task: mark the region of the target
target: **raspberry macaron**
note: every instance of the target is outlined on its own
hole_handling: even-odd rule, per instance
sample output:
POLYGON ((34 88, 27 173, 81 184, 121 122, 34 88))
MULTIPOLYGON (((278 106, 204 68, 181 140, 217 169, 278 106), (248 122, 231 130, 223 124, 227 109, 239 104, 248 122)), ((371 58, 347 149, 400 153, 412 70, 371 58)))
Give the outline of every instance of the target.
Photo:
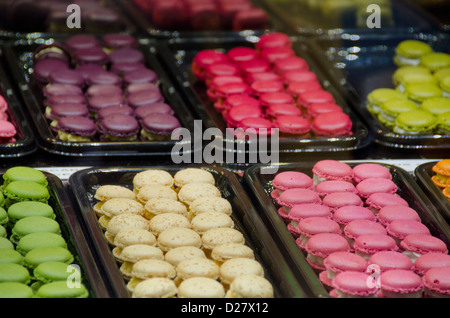
POLYGON ((446 266, 444 267, 439 267, 430 269, 423 277, 424 291, 425 297, 434 298, 450 298, 450 266, 446 266))
POLYGON ((363 257, 368 261, 372 255, 378 252, 383 251, 397 251, 398 247, 394 239, 390 236, 386 234, 364 234, 366 235, 361 235, 356 238, 354 242, 353 247, 355 253, 363 257))
POLYGON ((293 206, 288 215, 279 210, 279 214, 287 220, 290 221, 290 227, 297 227, 298 223, 302 220, 309 217, 320 217, 331 218, 332 214, 331 210, 327 207, 323 205, 316 203, 310 204, 301 204, 293 206))
POLYGON ((359 272, 365 272, 367 267, 368 263, 364 258, 360 256, 350 252, 334 252, 324 259, 324 263, 325 271, 321 272, 319 276, 320 281, 329 287, 332 287, 332 280, 340 273, 348 271, 359 272))
MULTIPOLYGON (((297 69, 295 70, 290 70, 284 71, 281 76, 284 83, 289 86, 291 83, 300 82, 318 82, 317 74, 307 69, 297 69)), ((305 93, 304 95, 308 100, 311 99, 311 101, 315 100, 319 95, 314 93, 308 94, 305 93)), ((322 91, 322 86, 320 86, 316 91, 322 91)), ((300 95, 298 95, 298 102, 300 99, 300 95)), ((329 100, 329 95, 326 100, 329 100)), ((312 92, 311 90, 307 92, 312 92)), ((325 95, 327 94, 322 94, 325 95)))
POLYGON ((352 181, 354 174, 352 168, 347 164, 343 162, 335 160, 329 159, 324 159, 326 160, 321 160, 315 163, 312 169, 313 175, 314 184, 318 184, 323 181, 328 180, 333 180, 352 181))
POLYGON ((345 271, 338 274, 332 282, 333 287, 337 298, 376 298, 376 295, 379 289, 373 279, 369 274, 361 272, 351 271, 345 271), (371 281, 371 284, 367 283, 371 281))
POLYGON ((353 124, 349 116, 345 113, 341 111, 333 111, 320 114, 315 117, 312 122, 311 128, 314 133, 319 136, 325 136, 329 137, 336 136, 347 136, 352 134, 352 130, 353 124))
POLYGON ((358 183, 356 186, 357 191, 359 196, 364 199, 368 198, 371 194, 376 193, 388 193, 395 194, 398 189, 397 185, 391 180, 384 178, 367 178, 358 183))
POLYGON ((336 222, 329 218, 325 217, 310 217, 302 220, 298 223, 296 227, 293 227, 288 224, 288 229, 293 235, 298 237, 296 240, 296 244, 303 250, 310 237, 320 233, 330 233, 341 234, 341 230, 339 226, 336 222))
POLYGON ((318 194, 314 191, 309 189, 294 188, 283 191, 284 192, 277 197, 277 202, 281 207, 279 211, 280 214, 283 215, 289 214, 289 212, 293 206, 297 205, 306 204, 320 204, 322 201, 318 194))
POLYGON ((399 246, 400 242, 408 235, 411 234, 416 234, 431 235, 430 230, 424 224, 419 221, 413 220, 394 220, 387 225, 386 229, 388 234, 393 237, 396 241, 399 246))
POLYGON ((263 117, 263 113, 259 106, 254 106, 243 104, 230 108, 224 117, 225 121, 226 120, 229 127, 235 128, 239 127, 239 123, 245 118, 259 118, 263 117))
POLYGON ((379 223, 370 219, 354 219, 347 223, 344 227, 343 232, 351 247, 353 247, 354 240, 361 235, 370 234, 387 234, 386 228, 379 223))
POLYGON ((342 108, 338 105, 334 103, 313 103, 308 107, 307 112, 308 117, 312 119, 316 118, 318 115, 331 112, 343 112, 342 108))
POLYGON ((315 269, 321 271, 325 270, 324 263, 324 259, 332 253, 337 252, 350 252, 350 247, 347 241, 341 234, 329 233, 319 233, 309 238, 309 239, 305 246, 305 249, 307 253, 307 262, 315 269))
POLYGON ((256 48, 259 52, 263 49, 265 48, 282 47, 290 47, 292 46, 292 42, 290 38, 287 34, 280 32, 272 32, 261 35, 259 41, 255 44, 256 48))
POLYGON ((423 276, 428 270, 432 268, 439 267, 450 266, 450 255, 442 253, 431 252, 422 255, 415 260, 413 267, 413 269, 418 275, 423 276))
POLYGON ((284 134, 295 135, 307 135, 310 131, 310 122, 305 118, 301 116, 295 115, 283 115, 277 117, 274 121, 274 125, 279 129, 280 133, 284 134))
POLYGON ((353 183, 349 182, 350 181, 332 180, 326 180, 316 185, 315 190, 322 198, 329 194, 339 192, 349 192, 357 194, 357 191, 353 183))
POLYGON ((270 104, 266 109, 265 113, 267 117, 273 120, 279 117, 280 116, 301 116, 302 114, 301 110, 294 104, 288 103, 290 104, 270 104))
POLYGON ((382 165, 374 163, 361 163, 363 164, 358 164, 353 167, 354 176, 354 180, 357 184, 358 183, 365 179, 370 178, 385 178, 391 180, 392 180, 392 175, 388 168, 382 165))
POLYGON ((287 85, 286 90, 292 96, 297 100, 298 95, 305 92, 310 91, 321 89, 321 84, 317 81, 303 81, 299 82, 292 82, 287 85))
POLYGON ((441 253, 448 254, 448 249, 445 242, 438 238, 434 236, 427 234, 410 234, 405 237, 400 243, 403 253, 410 257, 414 263, 418 257, 425 254, 434 252, 435 253, 441 253))
POLYGON ((309 66, 305 59, 302 58, 298 56, 292 55, 294 56, 289 56, 284 58, 278 59, 274 61, 273 66, 274 71, 279 74, 283 74, 288 71, 301 70, 308 70, 309 66))
POLYGON ((325 90, 321 89, 319 90, 313 91, 309 91, 299 94, 298 97, 297 102, 302 106, 306 108, 307 108, 313 103, 335 103, 335 100, 332 94, 325 90))
POLYGON ((272 186, 274 187, 274 191, 271 194, 272 198, 276 200, 281 193, 286 190, 293 188, 304 188, 312 190, 313 188, 313 182, 311 177, 306 174, 302 172, 296 171, 284 171, 276 174, 272 182, 272 186))
POLYGON ((399 251, 381 251, 374 254, 370 257, 368 261, 368 265, 374 265, 378 266, 379 273, 389 270, 395 269, 412 270, 413 268, 413 264, 410 258, 404 254, 399 251))
POLYGON ((410 270, 395 269, 383 272, 380 277, 380 285, 381 297, 386 298, 421 298, 423 293, 423 283, 421 277, 417 275, 417 274, 410 270))
MULTIPOLYGON (((367 220, 371 221, 376 222, 376 218, 370 210, 365 207, 356 205, 349 205, 345 204, 335 210, 334 209, 333 219, 341 226, 342 230, 351 222, 357 220, 367 220)), ((327 195, 324 199, 324 205, 327 205, 327 195)), ((329 196, 333 196, 336 194, 331 194, 329 196)))
POLYGON ((254 48, 242 46, 238 46, 238 47, 231 48, 226 54, 226 55, 231 62, 236 63, 246 62, 258 57, 258 53, 254 48))
POLYGON ((332 212, 337 212, 341 208, 345 208, 349 206, 362 207, 364 203, 358 195, 354 193, 350 192, 336 192, 328 195, 324 197, 322 203, 330 208, 332 212))
POLYGON ((206 68, 212 64, 221 62, 228 61, 226 54, 217 50, 207 49, 201 51, 196 54, 191 65, 192 72, 199 81, 204 81, 206 77, 206 68))
POLYGON ((365 205, 377 216, 380 210, 380 209, 386 206, 392 205, 409 206, 408 202, 399 195, 398 194, 384 193, 372 193, 365 201, 365 205))

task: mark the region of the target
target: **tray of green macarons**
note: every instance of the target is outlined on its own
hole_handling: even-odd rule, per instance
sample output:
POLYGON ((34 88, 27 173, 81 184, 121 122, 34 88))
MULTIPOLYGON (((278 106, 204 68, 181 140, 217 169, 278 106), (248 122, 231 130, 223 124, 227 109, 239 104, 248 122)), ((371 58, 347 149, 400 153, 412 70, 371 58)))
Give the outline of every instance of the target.
POLYGON ((159 61, 159 51, 154 42, 123 33, 109 33, 104 35, 86 34, 53 36, 42 39, 32 39, 11 41, 5 48, 5 54, 12 72, 18 83, 27 111, 31 113, 37 132, 37 142, 39 147, 49 152, 69 156, 114 156, 137 155, 168 155, 175 144, 181 142, 175 136, 172 140, 172 133, 178 129, 185 129, 191 131, 194 120, 192 115, 174 87, 159 61))
POLYGON ((342 36, 321 37, 310 42, 320 59, 328 66, 330 77, 339 82, 342 89, 353 102, 354 107, 362 116, 370 127, 376 142, 382 145, 390 147, 414 149, 446 149, 450 147, 450 101, 449 97, 450 87, 449 69, 450 65, 450 57, 449 34, 431 31, 427 32, 374 35, 368 34, 358 34, 342 36))
POLYGON ((2 181, 0 196, 0 298, 105 298, 110 297, 110 292, 96 263, 77 217, 69 202, 60 179, 52 174, 26 166, 15 166, 1 171, 2 181))

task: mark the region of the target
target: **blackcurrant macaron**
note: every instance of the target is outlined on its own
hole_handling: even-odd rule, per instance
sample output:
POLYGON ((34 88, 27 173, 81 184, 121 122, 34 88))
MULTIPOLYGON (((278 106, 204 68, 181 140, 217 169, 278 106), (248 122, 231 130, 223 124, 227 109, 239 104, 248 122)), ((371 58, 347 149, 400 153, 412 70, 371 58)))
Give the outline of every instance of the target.
POLYGON ((179 120, 174 116, 169 114, 159 113, 151 113, 143 118, 141 121, 141 140, 164 140, 169 138, 173 131, 181 126, 179 120))
POLYGON ((105 141, 132 141, 137 140, 138 135, 140 128, 139 124, 135 117, 130 115, 118 113, 113 113, 106 116, 100 121, 99 126, 100 136, 100 140, 105 141))

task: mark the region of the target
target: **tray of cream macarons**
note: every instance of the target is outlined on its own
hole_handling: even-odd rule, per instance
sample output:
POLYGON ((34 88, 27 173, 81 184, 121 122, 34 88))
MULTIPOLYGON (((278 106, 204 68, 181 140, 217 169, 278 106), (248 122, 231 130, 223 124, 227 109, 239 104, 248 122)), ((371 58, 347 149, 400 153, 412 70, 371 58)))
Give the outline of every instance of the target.
POLYGON ((192 115, 175 89, 159 62, 158 51, 148 41, 144 43, 131 34, 119 33, 111 33, 98 36, 87 34, 79 34, 66 37, 57 37, 11 41, 6 45, 5 54, 15 77, 28 110, 31 114, 38 132, 38 145, 47 151, 63 155, 78 156, 100 155, 105 156, 136 155, 167 155, 178 140, 172 139, 172 133, 178 129, 186 129, 190 132, 193 121, 192 115))
MULTIPOLYGON (((449 246, 450 242, 450 227, 431 200, 427 197, 411 175, 397 166, 368 162, 349 163, 330 159, 325 159, 314 162, 296 163, 282 163, 271 167, 279 170, 267 172, 268 165, 257 165, 245 170, 244 178, 250 195, 256 202, 260 202, 260 214, 266 224, 297 274, 303 277, 318 295, 327 294, 332 297, 375 297, 379 298, 404 297, 427 297, 440 288, 431 284, 428 275, 443 275, 430 270, 435 267, 446 267, 448 272, 450 264, 449 246)), ((440 293, 448 295, 449 289, 442 288, 440 293)))
POLYGON ((345 94, 352 100, 352 104, 365 120, 378 143, 390 147, 414 149, 448 149, 450 145, 450 98, 450 79, 449 75, 450 63, 449 35, 438 31, 424 31, 412 33, 396 33, 379 35, 364 33, 320 37, 309 42, 316 54, 328 67, 330 77, 340 82, 345 94))
POLYGON ((0 216, 0 298, 108 298, 111 294, 100 269, 91 251, 90 244, 86 238, 79 219, 66 193, 61 180, 53 174, 27 166, 15 166, 1 170, 0 216))
POLYGON ((168 40, 163 47, 167 52, 164 59, 184 95, 189 100, 195 114, 210 127, 218 128, 228 150, 246 142, 250 145, 256 139, 265 139, 270 147, 275 138, 280 152, 300 153, 304 152, 347 151, 361 148, 368 144, 368 130, 357 115, 352 111, 347 102, 337 91, 310 58, 304 41, 283 32, 268 32, 258 36, 243 36, 220 38, 209 37, 190 39, 182 39, 176 38, 168 40))
POLYGON ((18 95, 11 85, 10 78, 7 74, 3 62, 3 51, 0 47, 0 158, 18 157, 32 153, 37 149, 33 132, 30 123, 23 112, 22 106, 18 95))
POLYGON ((116 297, 149 298, 291 298, 303 298, 311 295, 308 289, 297 280, 242 188, 236 176, 231 171, 211 166, 156 166, 130 168, 102 169, 91 168, 79 171, 70 176, 69 183, 81 216, 85 223, 98 255, 116 297))

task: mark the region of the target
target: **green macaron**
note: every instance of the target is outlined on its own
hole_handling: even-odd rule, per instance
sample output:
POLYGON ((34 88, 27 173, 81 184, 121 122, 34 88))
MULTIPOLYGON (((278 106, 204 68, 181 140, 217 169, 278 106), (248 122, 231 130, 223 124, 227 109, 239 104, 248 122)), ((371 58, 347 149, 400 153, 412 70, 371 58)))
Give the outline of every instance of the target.
POLYGON ((402 98, 406 99, 406 96, 400 92, 394 89, 390 88, 379 88, 372 90, 367 96, 367 108, 370 112, 374 114, 378 114, 379 113, 381 104, 386 101, 392 99, 402 99, 402 98))
POLYGON ((399 85, 405 77, 411 76, 411 74, 432 74, 430 70, 426 68, 421 66, 416 66, 410 65, 408 66, 404 66, 397 68, 394 72, 392 76, 392 82, 396 88, 399 85))
POLYGON ((447 113, 443 113, 437 116, 437 133, 440 134, 446 135, 450 135, 450 112, 445 112, 447 113))
POLYGON ((423 66, 427 68, 432 72, 436 72, 440 69, 444 69, 445 68, 450 67, 450 54, 441 52, 432 52, 421 57, 419 65, 423 66))
POLYGON ((10 183, 16 181, 32 181, 40 184, 44 186, 48 185, 47 179, 44 173, 41 171, 31 167, 21 166, 16 166, 6 170, 4 174, 3 173, 4 185, 6 186, 10 183))
POLYGON ((448 68, 443 68, 438 70, 433 74, 434 76, 438 81, 439 82, 446 77, 449 77, 450 75, 450 67, 446 67, 448 68))
POLYGON ((0 248, 0 263, 14 263, 22 265, 24 264, 24 257, 17 251, 13 249, 5 248, 0 248))
POLYGON ((442 91, 438 85, 427 83, 414 83, 416 84, 411 84, 405 87, 405 93, 407 97, 411 100, 415 102, 419 105, 425 100, 431 98, 442 97, 442 91))
POLYGON ((0 237, 5 238, 6 238, 8 234, 7 233, 7 232, 6 228, 2 225, 0 225, 0 237))
POLYGON ((33 201, 24 201, 22 202, 18 202, 13 204, 9 207, 7 212, 8 214, 9 220, 11 224, 15 224, 17 221, 29 216, 39 216, 46 217, 51 219, 55 219, 56 217, 54 210, 50 204, 41 202, 33 201))
POLYGON ((47 232, 59 234, 61 233, 60 226, 58 222, 52 219, 46 217, 40 216, 30 216, 19 220, 15 224, 11 231, 10 239, 13 243, 17 244, 21 238, 28 234, 38 232, 47 232))
POLYGON ((450 111, 450 98, 440 97, 438 98, 433 98, 427 99, 420 105, 420 109, 426 110, 436 116, 443 113, 448 112, 450 111))
POLYGON ((5 203, 5 199, 3 194, 0 190, 0 207, 3 207, 5 203))
POLYGON ((442 91, 444 97, 450 98, 450 76, 445 76, 439 83, 439 85, 442 91))
POLYGON ((8 222, 9 218, 8 217, 7 211, 4 209, 0 207, 0 225, 1 225, 5 226, 8 222))
POLYGON ((416 110, 408 111, 400 114, 397 116, 393 130, 395 132, 401 134, 410 134, 414 135, 423 134, 430 134, 437 124, 436 117, 432 114, 428 112, 423 110, 418 109, 416 110))
POLYGON ((55 246, 67 248, 66 242, 62 236, 58 234, 54 233, 44 232, 34 232, 36 233, 31 233, 24 236, 19 240, 16 246, 16 250, 22 254, 22 255, 26 255, 30 251, 38 247, 55 246))
POLYGON ((48 283, 56 281, 66 281, 70 280, 74 278, 81 280, 81 274, 79 270, 76 266, 62 262, 56 262, 53 261, 49 262, 45 262, 38 265, 33 271, 33 277, 38 281, 42 283, 48 283))
POLYGON ((28 298, 33 298, 34 296, 34 292, 31 287, 26 284, 17 282, 4 282, 0 283, 0 298, 13 298, 17 299, 28 298))
POLYGON ((9 249, 14 249, 14 245, 13 244, 9 239, 4 237, 0 237, 0 249, 4 248, 9 249))
POLYGON ((3 190, 3 194, 5 195, 7 199, 6 206, 8 207, 12 204, 23 201, 36 201, 40 202, 47 203, 50 197, 49 193, 48 188, 38 183, 31 181, 13 181, 6 186, 3 190))
POLYGON ((30 275, 28 269, 21 265, 16 263, 0 263, 0 282, 17 282, 26 284, 30 283, 31 280, 30 275))
POLYGON ((37 298, 89 298, 89 292, 83 284, 70 284, 65 281, 58 281, 44 284, 37 290, 36 295, 37 298))
POLYGON ((406 86, 413 84, 419 84, 426 83, 436 85, 438 85, 438 81, 431 73, 427 73, 415 72, 417 73, 412 73, 406 74, 401 78, 399 83, 397 87, 396 87, 399 91, 404 92, 406 86))
POLYGON ((398 66, 411 65, 418 65, 421 57, 425 55, 433 52, 432 48, 428 43, 418 40, 411 39, 407 40, 403 40, 396 46, 395 50, 394 61, 398 66))
POLYGON ((40 264, 44 262, 54 261, 63 262, 69 264, 73 262, 74 258, 72 254, 68 249, 61 247, 48 246, 46 247, 39 247, 34 249, 30 251, 26 254, 24 259, 25 263, 25 266, 31 269, 36 268, 40 264))
POLYGON ((407 99, 393 99, 385 102, 381 104, 380 111, 378 115, 378 120, 385 126, 390 128, 394 126, 396 118, 399 114, 411 110, 415 110, 419 107, 415 103, 407 99))

